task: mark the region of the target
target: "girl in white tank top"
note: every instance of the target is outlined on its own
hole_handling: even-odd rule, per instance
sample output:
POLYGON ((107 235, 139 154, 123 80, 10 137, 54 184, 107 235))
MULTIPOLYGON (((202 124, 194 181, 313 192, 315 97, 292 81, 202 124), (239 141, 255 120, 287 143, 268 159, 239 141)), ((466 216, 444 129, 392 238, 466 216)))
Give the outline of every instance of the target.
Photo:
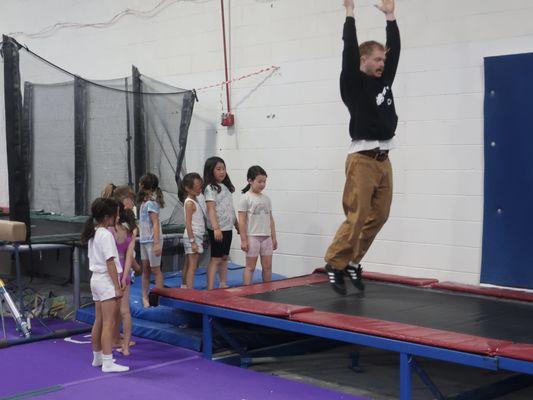
POLYGON ((205 223, 205 200, 202 193, 202 187, 203 181, 199 174, 195 173, 190 173, 185 175, 179 186, 178 195, 183 204, 185 221, 185 230, 183 236, 183 243, 185 251, 186 259, 185 265, 182 272, 182 288, 187 288, 194 289, 194 278, 200 256, 203 252, 203 238, 206 230, 205 223))

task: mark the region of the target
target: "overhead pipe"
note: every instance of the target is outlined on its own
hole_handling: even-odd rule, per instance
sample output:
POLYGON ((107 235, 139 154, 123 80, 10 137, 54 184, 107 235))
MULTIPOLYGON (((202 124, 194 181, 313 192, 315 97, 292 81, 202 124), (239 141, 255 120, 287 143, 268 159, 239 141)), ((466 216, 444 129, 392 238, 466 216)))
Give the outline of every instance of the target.
POLYGON ((226 93, 227 109, 227 113, 222 113, 222 122, 221 122, 223 126, 234 126, 234 116, 231 112, 230 93, 230 84, 228 64, 227 48, 226 41, 225 19, 224 4, 224 0, 221 0, 221 11, 222 25, 223 43, 224 55, 225 77, 226 93))

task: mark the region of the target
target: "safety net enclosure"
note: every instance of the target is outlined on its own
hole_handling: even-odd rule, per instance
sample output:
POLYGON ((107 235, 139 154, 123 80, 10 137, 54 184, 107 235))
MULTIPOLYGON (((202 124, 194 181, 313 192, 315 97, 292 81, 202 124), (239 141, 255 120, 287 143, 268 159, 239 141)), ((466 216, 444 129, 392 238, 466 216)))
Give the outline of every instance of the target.
POLYGON ((2 51, 4 66, 4 85, 7 155, 9 179, 9 201, 10 219, 26 222, 28 229, 28 240, 31 236, 31 220, 36 215, 50 214, 71 217, 87 215, 93 199, 99 196, 105 185, 112 182, 118 185, 128 184, 136 191, 139 179, 146 171, 158 175, 165 197, 166 205, 161 214, 163 224, 179 225, 183 223, 183 213, 177 197, 177 184, 185 172, 184 160, 189 125, 191 120, 195 99, 194 91, 176 88, 143 75, 134 66, 130 77, 101 81, 91 81, 72 74, 44 59, 10 37, 3 36, 2 51))

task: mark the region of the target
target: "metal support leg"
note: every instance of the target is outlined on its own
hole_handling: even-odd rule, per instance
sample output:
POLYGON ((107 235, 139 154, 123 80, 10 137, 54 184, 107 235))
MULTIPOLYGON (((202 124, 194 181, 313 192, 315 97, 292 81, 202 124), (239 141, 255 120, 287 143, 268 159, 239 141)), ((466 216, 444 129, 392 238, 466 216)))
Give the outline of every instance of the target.
POLYGON ((410 363, 411 355, 404 353, 400 353, 400 400, 412 400, 412 394, 411 365, 410 363))
POLYGON ((351 362, 350 369, 357 373, 361 373, 365 371, 363 369, 360 365, 360 353, 357 351, 350 353, 351 362))
POLYGON ((222 337, 230 346, 234 350, 239 354, 241 367, 249 367, 252 363, 252 359, 247 353, 246 349, 240 345, 238 341, 232 337, 230 333, 214 318, 211 321, 212 326, 222 337))
POLYGON ((16 275, 17 287, 17 294, 19 305, 19 309, 24 319, 25 311, 23 305, 23 297, 22 286, 21 269, 20 260, 19 243, 13 243, 14 254, 15 260, 16 275))
POLYGON ((72 254, 73 260, 72 259, 73 277, 73 297, 74 315, 76 316, 78 310, 80 306, 80 246, 75 246, 72 254))
POLYGON ((446 397, 443 395, 429 376, 422 368, 413 356, 410 360, 411 368, 416 373, 432 394, 436 400, 446 400, 446 397))
POLYGON ((212 336, 211 317, 206 314, 202 314, 202 318, 203 340, 203 350, 204 358, 211 360, 212 358, 212 336))

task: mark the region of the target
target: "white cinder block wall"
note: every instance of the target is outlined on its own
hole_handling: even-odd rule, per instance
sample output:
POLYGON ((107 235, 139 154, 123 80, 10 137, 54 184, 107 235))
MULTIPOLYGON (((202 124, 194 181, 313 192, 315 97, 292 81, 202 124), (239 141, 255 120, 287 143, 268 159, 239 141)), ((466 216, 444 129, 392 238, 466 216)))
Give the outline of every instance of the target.
MULTIPOLYGON (((400 121, 396 149, 392 155, 395 189, 391 217, 366 258, 365 265, 368 270, 473 283, 480 282, 483 187, 483 57, 533 51, 533 25, 529 20, 533 6, 530 0, 397 0, 397 15, 402 37, 403 49, 394 89, 400 121)), ((260 164, 269 172, 268 193, 273 201, 280 245, 273 264, 276 271, 290 276, 306 273, 323 264, 322 256, 343 217, 341 205, 345 154, 348 141, 348 113, 340 100, 338 84, 344 15, 340 0, 226 0, 231 41, 231 71, 233 78, 274 64, 281 69, 234 83, 231 96, 237 124, 229 130, 220 126, 220 89, 200 91, 191 128, 187 159, 188 171, 201 171, 204 159, 216 153, 226 160, 232 180, 238 188, 244 186, 246 169, 253 164, 260 164)), ((181 87, 196 88, 224 80, 219 0, 170 2, 163 12, 151 19, 125 18, 108 29, 64 29, 42 39, 17 38, 41 55, 84 77, 102 79, 128 75, 133 63, 145 74, 181 87)), ((147 10, 156 5, 156 0, 75 1, 71 0, 3 0, 0 21, 3 32, 34 32, 59 22, 104 22, 126 8, 147 10)), ((375 0, 356 0, 356 16, 360 40, 385 39, 384 18, 373 6, 375 0)), ((0 198, 5 205, 7 194, 5 156, 1 157, 0 198)), ((236 239, 232 258, 244 262, 236 239)))

